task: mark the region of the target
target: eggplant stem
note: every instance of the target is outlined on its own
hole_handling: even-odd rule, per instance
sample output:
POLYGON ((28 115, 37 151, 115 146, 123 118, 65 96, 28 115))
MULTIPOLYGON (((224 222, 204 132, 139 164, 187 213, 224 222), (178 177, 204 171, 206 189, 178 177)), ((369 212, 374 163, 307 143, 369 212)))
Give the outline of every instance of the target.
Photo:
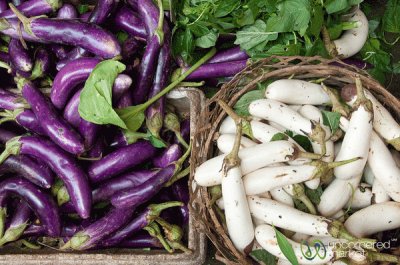
POLYGON ((175 249, 181 250, 182 251, 186 253, 192 253, 192 250, 186 247, 180 242, 172 242, 168 240, 166 241, 175 249))
POLYGON ((183 232, 181 228, 178 226, 174 224, 171 224, 166 221, 160 217, 155 217, 155 219, 154 220, 161 226, 164 231, 164 232, 166 239, 172 242, 180 242, 183 236, 183 232))
POLYGON ((327 163, 329 169, 331 169, 341 166, 354 162, 358 160, 362 159, 362 157, 357 157, 350 159, 346 160, 331 162, 327 163))
POLYGON ((162 0, 157 0, 158 5, 159 9, 159 16, 158 25, 155 34, 157 34, 159 40, 160 46, 162 46, 164 41, 164 34, 163 30, 164 18, 164 10, 162 0))
POLYGON ((149 205, 150 211, 149 215, 153 218, 153 219, 158 217, 161 213, 163 210, 174 207, 179 207, 184 205, 182 202, 178 201, 168 201, 170 202, 166 202, 158 204, 153 204, 149 205))
POLYGON ((368 111, 368 112, 373 113, 373 105, 371 101, 365 96, 364 89, 362 85, 361 79, 358 76, 356 79, 355 77, 355 81, 357 92, 357 98, 354 104, 353 109, 355 110, 362 106, 363 107, 368 111))
POLYGON ((185 149, 189 149, 189 145, 188 144, 184 139, 181 134, 180 131, 176 131, 175 133, 175 137, 176 136, 179 143, 183 146, 184 146, 185 149))
POLYGON ((293 189, 294 193, 293 196, 294 198, 299 200, 305 205, 308 210, 310 214, 316 215, 317 213, 316 209, 312 202, 311 201, 307 196, 304 191, 304 187, 302 185, 298 184, 293 184, 293 189))
POLYGON ((6 144, 4 151, 1 153, 0 158, 0 164, 4 162, 10 155, 18 155, 22 144, 19 141, 19 140, 21 136, 17 136, 9 140, 6 144))
POLYGON ((380 262, 385 262, 396 263, 396 264, 400 263, 400 258, 394 255, 384 253, 380 253, 371 251, 367 251, 367 258, 371 263, 379 261, 380 262))
POLYGON ((31 29, 30 24, 33 18, 28 18, 23 14, 11 3, 9 3, 9 6, 11 10, 21 22, 22 23, 25 30, 28 34, 33 35, 34 35, 31 29))
POLYGON ((2 246, 7 243, 10 242, 18 240, 21 235, 22 235, 28 224, 27 222, 24 223, 16 227, 11 227, 6 230, 3 237, 0 240, 0 246, 2 246))
POLYGON ((6 211, 8 209, 4 208, 0 208, 0 238, 2 238, 4 234, 5 227, 5 223, 7 214, 6 211))
POLYGON ((173 176, 164 186, 164 187, 168 187, 175 183, 177 181, 188 175, 190 172, 190 167, 188 167, 186 168, 173 176))
POLYGON ((170 253, 173 253, 173 251, 171 247, 167 242, 163 236, 162 237, 161 231, 157 223, 153 222, 147 226, 142 229, 146 231, 151 235, 151 236, 157 238, 163 246, 166 251, 170 253))
POLYGON ((0 68, 2 68, 6 69, 8 73, 11 73, 11 67, 6 63, 2 61, 0 61, 0 68))
POLYGON ((200 87, 204 85, 205 83, 205 81, 200 81, 202 82, 181 82, 179 85, 179 86, 184 87, 200 87))
MULTIPOLYGON (((332 112, 336 112, 340 114, 345 117, 349 117, 351 111, 348 105, 344 104, 341 100, 336 90, 332 90, 334 89, 327 87, 322 81, 321 85, 323 89, 328 95, 331 101, 332 108, 332 112)), ((334 133, 333 131, 332 134, 334 133)))
POLYGON ((20 240, 20 242, 25 246, 30 249, 41 249, 41 247, 30 242, 24 239, 20 240))

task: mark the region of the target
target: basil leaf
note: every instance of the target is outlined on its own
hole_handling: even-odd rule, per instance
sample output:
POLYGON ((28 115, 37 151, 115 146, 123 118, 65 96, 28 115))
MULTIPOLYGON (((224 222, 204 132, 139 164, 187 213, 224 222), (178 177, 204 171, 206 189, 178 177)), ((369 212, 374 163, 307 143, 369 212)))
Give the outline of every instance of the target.
POLYGON ((78 109, 81 117, 90 122, 97 124, 112 124, 125 129, 127 128, 124 121, 120 118, 112 106, 112 87, 117 76, 126 69, 125 65, 117 61, 112 59, 103 61, 96 65, 86 82, 80 96, 80 101, 78 109))
POLYGON ((257 250, 253 250, 249 255, 257 261, 265 265, 275 265, 277 264, 276 259, 276 257, 264 249, 255 249, 257 250))
POLYGON ((251 102, 252 102, 256 100, 264 98, 265 93, 265 89, 260 89, 262 90, 253 90, 248 92, 241 97, 237 102, 234 107, 235 112, 239 115, 244 116, 249 116, 250 114, 248 109, 251 102))
POLYGON ((280 249, 284 255, 292 264, 293 265, 299 265, 297 258, 295 254, 292 246, 284 235, 274 227, 275 232, 277 240, 278 245, 280 249))
POLYGON ((341 115, 339 113, 326 111, 322 111, 323 123, 324 125, 329 126, 329 127, 331 130, 334 134, 339 127, 339 123, 341 115))
POLYGON ((385 12, 382 19, 383 26, 383 30, 394 33, 400 33, 400 0, 390 0, 388 1, 387 2, 385 12))

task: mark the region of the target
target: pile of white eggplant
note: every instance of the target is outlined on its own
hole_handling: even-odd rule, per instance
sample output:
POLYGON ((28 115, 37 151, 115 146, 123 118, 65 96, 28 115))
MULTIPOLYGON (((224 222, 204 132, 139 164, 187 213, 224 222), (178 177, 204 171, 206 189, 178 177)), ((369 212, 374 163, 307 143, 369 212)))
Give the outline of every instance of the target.
MULTIPOLYGON (((399 165, 400 127, 389 112, 371 93, 362 87, 361 81, 357 78, 354 83, 338 89, 329 88, 322 84, 293 79, 276 80, 267 86, 264 99, 255 100, 249 104, 250 117, 240 117, 223 101, 218 102, 229 115, 220 125, 217 143, 220 154, 208 160, 196 168, 194 179, 198 185, 208 187, 221 187, 222 197, 215 202, 224 212, 227 231, 235 247, 246 255, 256 248, 263 248, 280 260, 278 264, 289 264, 287 256, 280 248, 275 228, 283 231, 294 252, 299 264, 342 264, 346 261, 368 264, 377 261, 399 262, 399 257, 381 253, 374 247, 374 239, 366 239, 379 232, 400 228, 400 170, 399 165), (324 124, 321 110, 340 113, 340 128, 332 133, 331 127, 324 124), (315 258, 309 259, 305 254, 305 241, 311 244, 317 240, 325 244, 325 256, 309 254, 315 258), (289 131, 308 137, 314 153, 307 152, 295 141, 284 133, 289 131), (324 188, 318 205, 314 205, 304 193, 304 185, 311 189, 324 188), (308 211, 296 209, 294 199, 300 200, 307 207, 308 211), (286 136, 282 141, 272 139, 278 134, 286 136), (335 244, 335 242, 350 242, 355 244, 335 244), (338 255, 339 250, 344 255, 338 255)), ((318 250, 307 248, 310 252, 318 250)))

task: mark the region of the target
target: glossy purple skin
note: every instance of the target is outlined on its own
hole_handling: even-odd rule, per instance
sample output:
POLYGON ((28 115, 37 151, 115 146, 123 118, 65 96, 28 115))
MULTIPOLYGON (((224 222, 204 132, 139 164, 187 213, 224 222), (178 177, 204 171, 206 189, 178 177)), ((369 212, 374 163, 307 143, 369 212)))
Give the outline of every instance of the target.
POLYGON ((184 203, 184 204, 188 204, 190 199, 188 182, 186 178, 184 178, 177 181, 171 186, 174 196, 175 199, 184 203))
POLYGON ((86 21, 84 22, 88 21, 89 18, 91 14, 91 11, 89 11, 85 13, 80 15, 80 20, 82 21, 86 21))
POLYGON ((18 155, 14 156, 9 156, 0 166, 0 176, 9 173, 15 173, 15 174, 25 178, 35 184, 41 187, 46 189, 50 188, 54 181, 54 175, 52 171, 45 165, 41 164, 41 162, 33 160, 33 159, 26 155, 18 155))
POLYGON ((42 127, 39 121, 33 111, 29 109, 25 109, 25 110, 16 116, 16 122, 27 130, 31 132, 33 132, 40 135, 46 135, 46 133, 42 127))
POLYGON ((10 196, 16 195, 25 201, 35 213, 38 218, 45 229, 47 234, 51 236, 58 236, 60 233, 60 218, 58 213, 58 209, 55 203, 51 197, 29 181, 20 177, 13 177, 5 180, 0 183, 0 205, 4 206, 4 203, 8 198, 10 196))
POLYGON ((163 151, 160 155, 152 159, 153 166, 157 168, 163 168, 176 161, 180 158, 181 158, 182 154, 183 154, 182 149, 178 144, 174 144, 163 150, 163 151))
POLYGON ((122 45, 122 49, 121 53, 124 60, 132 60, 134 55, 141 49, 143 45, 134 37, 128 37, 124 42, 122 45))
POLYGON ((117 40, 114 35, 106 31, 100 27, 92 23, 87 23, 76 20, 43 18, 39 18, 31 20, 30 27, 34 36, 45 42, 69 45, 78 46, 100 57, 109 59, 120 55, 121 48, 117 40))
POLYGON ((159 55, 160 48, 161 48, 158 36, 154 35, 155 36, 151 37, 147 45, 140 64, 137 78, 136 79, 135 87, 133 93, 133 100, 134 104, 140 104, 144 102, 147 98, 151 87, 153 82, 153 78, 157 67, 157 62, 159 55))
POLYGON ((58 10, 57 17, 57 18, 64 19, 74 19, 78 17, 78 13, 75 7, 71 4, 66 3, 58 10))
MULTIPOLYGON (((29 225, 22 235, 25 237, 37 237, 44 236, 46 235, 44 227, 42 225, 34 224, 29 225)), ((71 237, 80 230, 82 229, 82 226, 74 224, 63 224, 61 229, 61 233, 60 236, 65 237, 71 237)))
POLYGON ((138 165, 148 160, 154 156, 156 152, 156 148, 148 141, 140 141, 118 149, 99 160, 93 162, 88 169, 89 178, 93 183, 97 183, 110 178, 138 165))
POLYGON ((134 11, 137 11, 138 9, 138 1, 136 0, 127 0, 127 2, 134 11))
POLYGON ((147 37, 147 32, 143 23, 138 14, 133 11, 128 7, 127 6, 123 6, 116 14, 114 18, 114 23, 117 29, 122 30, 126 32, 130 35, 137 38, 145 40, 147 37))
POLYGON ((158 172, 155 170, 137 170, 139 171, 134 171, 122 174, 122 175, 104 182, 92 191, 93 203, 109 200, 115 193, 125 189, 128 189, 136 187, 142 184, 154 176, 158 172))
POLYGON ((157 172, 154 176, 144 183, 134 188, 121 191, 112 196, 111 202, 116 208, 136 207, 146 202, 151 199, 154 195, 158 193, 164 185, 173 175, 175 171, 175 165, 171 164, 157 172))
POLYGON ((82 230, 73 236, 89 236, 90 238, 78 248, 81 250, 88 249, 97 245, 101 241, 125 225, 131 218, 134 212, 134 208, 128 208, 124 209, 116 208, 112 208, 106 215, 82 230))
POLYGON ((117 130, 113 135, 110 143, 109 144, 110 147, 116 148, 123 147, 129 145, 129 143, 127 138, 123 130, 117 130))
POLYGON ((89 57, 90 53, 85 50, 86 49, 78 48, 74 48, 66 54, 65 58, 57 63, 56 66, 57 71, 60 71, 64 66, 70 62, 83 57, 89 57))
POLYGON ((17 136, 17 134, 11 131, 1 128, 0 129, 0 143, 4 144, 9 140, 17 136))
POLYGON ((131 106, 134 104, 133 101, 132 95, 131 91, 127 91, 129 92, 123 94, 117 104, 116 103, 116 108, 123 108, 131 106))
POLYGON ((122 95, 128 91, 132 84, 132 78, 129 76, 125 74, 119 74, 115 80, 114 83, 112 91, 112 97, 113 101, 117 102, 122 96, 122 95))
MULTIPOLYGON (((186 142, 190 142, 190 120, 188 119, 184 120, 183 120, 180 125, 181 131, 180 130, 181 135, 186 142)), ((176 143, 179 143, 177 139, 176 138, 176 143)))
POLYGON ((20 23, 19 19, 15 18, 6 19, 2 18, 0 18, 0 32, 15 39, 19 39, 21 35, 25 41, 38 42, 42 42, 46 43, 46 41, 41 41, 38 37, 28 34, 24 29, 22 23, 20 23))
MULTIPOLYGON (((32 17, 46 14, 51 12, 54 11, 52 6, 45 0, 29 0, 25 2, 20 4, 17 9, 23 13, 26 17, 32 17)), ((0 14, 1 19, 2 18, 16 18, 16 16, 11 9, 8 9, 0 14)))
POLYGON ((57 109, 62 109, 68 101, 70 96, 74 93, 77 85, 81 83, 86 81, 92 71, 95 67, 101 60, 94 58, 82 58, 70 62, 63 67, 57 74, 54 79, 50 97, 52 102, 57 109))
POLYGON ((39 159, 48 165, 58 177, 62 179, 67 189, 73 205, 79 215, 84 219, 88 218, 90 216, 91 204, 91 188, 86 173, 81 168, 74 158, 51 141, 38 136, 23 136, 18 140, 21 144, 20 154, 31 155, 39 159))
POLYGON ((194 80, 199 80, 213 78, 226 77, 235 75, 244 69, 247 65, 247 60, 240 60, 238 61, 234 61, 218 63, 211 63, 205 64, 201 66, 187 77, 185 80, 189 81, 194 80))
POLYGON ((50 69, 51 59, 50 61, 50 56, 47 50, 43 47, 39 47, 36 51, 35 56, 35 64, 39 64, 40 63, 42 75, 47 74, 50 69))
POLYGON ((87 151, 87 155, 86 156, 90 158, 99 158, 103 157, 106 147, 104 138, 99 136, 93 145, 90 150, 87 151))
POLYGON ((8 110, 13 110, 21 108, 24 108, 25 104, 23 103, 22 102, 22 98, 19 96, 9 91, 2 89, 0 89, 0 108, 8 110))
POLYGON ((84 139, 85 145, 86 150, 89 150, 94 144, 97 138, 98 133, 101 127, 98 125, 82 119, 80 115, 78 110, 80 99, 80 94, 83 89, 79 89, 70 100, 66 106, 64 110, 63 117, 76 129, 77 129, 80 134, 84 139))
POLYGON ((153 35, 158 26, 159 16, 159 10, 152 0, 137 0, 137 10, 139 14, 141 20, 142 20, 147 33, 148 39, 153 35))
POLYGON ((146 208, 146 209, 133 218, 133 220, 132 220, 121 229, 117 231, 110 237, 102 241, 102 246, 107 246, 109 247, 117 245, 120 242, 132 236, 141 230, 151 222, 150 217, 149 215, 152 213, 150 208, 146 208))
POLYGON ((118 243, 118 245, 112 247, 123 248, 163 248, 162 244, 161 244, 157 238, 153 237, 148 234, 141 234, 139 235, 135 235, 135 236, 124 240, 118 243))
POLYGON ((0 52, 0 61, 7 63, 9 63, 10 59, 10 57, 8 53, 1 51, 0 52))
POLYGON ((27 101, 31 107, 31 109, 39 121, 47 136, 55 143, 61 147, 66 151, 76 155, 82 154, 85 150, 84 142, 81 136, 60 116, 51 103, 31 82, 26 82, 22 87, 22 95, 27 101))
POLYGON ((11 39, 9 45, 9 54, 12 65, 15 69, 20 71, 27 72, 31 71, 33 66, 32 60, 28 52, 22 45, 19 39, 11 39))
POLYGON ((217 63, 242 60, 247 60, 249 57, 246 52, 241 50, 240 47, 241 46, 237 46, 232 48, 224 50, 219 52, 210 59, 207 63, 217 63))
MULTIPOLYGON (((51 50, 57 58, 57 59, 61 60, 65 59, 68 53, 67 48, 63 46, 58 44, 51 44, 53 45, 49 45, 49 46, 51 50)), ((58 69, 57 67, 57 70, 59 70, 62 68, 58 69)))
MULTIPOLYGON (((348 58, 341 60, 345 63, 354 66, 360 69, 369 69, 373 68, 373 65, 369 63, 359 59, 351 58, 348 58)), ((339 63, 333 62, 332 65, 339 66, 343 66, 339 63)))
POLYGON ((16 208, 14 215, 13 215, 10 223, 8 229, 11 228, 16 228, 28 222, 31 217, 33 212, 32 211, 28 204, 25 201, 21 200, 16 208))
POLYGON ((2 12, 8 9, 8 4, 6 0, 0 0, 0 12, 2 12))

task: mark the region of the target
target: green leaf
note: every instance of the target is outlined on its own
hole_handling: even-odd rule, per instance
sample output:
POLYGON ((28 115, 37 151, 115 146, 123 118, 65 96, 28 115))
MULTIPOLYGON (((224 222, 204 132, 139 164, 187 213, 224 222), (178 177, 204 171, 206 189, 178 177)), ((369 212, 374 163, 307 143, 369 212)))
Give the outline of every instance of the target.
POLYGON ((218 34, 214 31, 209 31, 207 34, 199 38, 197 38, 195 42, 197 47, 204 48, 209 48, 215 46, 218 36, 218 34))
POLYGON ((328 14, 331 14, 345 11, 349 9, 353 6, 358 4, 362 2, 364 0, 329 0, 325 2, 325 7, 328 14))
POLYGON ((193 37, 193 35, 188 27, 184 30, 177 30, 173 36, 173 52, 175 56, 182 56, 183 59, 187 62, 191 61, 192 55, 193 50, 194 52, 195 45, 193 37))
POLYGON ((310 141, 308 137, 302 135, 296 134, 293 132, 289 130, 286 130, 285 133, 287 135, 290 137, 303 148, 308 152, 313 152, 313 149, 310 141))
POLYGON ((265 265, 276 265, 276 257, 264 249, 255 249, 257 250, 253 250, 249 255, 257 261, 265 265))
POLYGON ((323 109, 322 114, 323 120, 323 124, 327 126, 331 129, 332 133, 335 133, 336 131, 339 127, 339 123, 341 115, 339 113, 335 112, 325 111, 323 109))
POLYGON ((89 8, 89 5, 87 4, 80 4, 77 6, 77 10, 79 14, 83 14, 87 12, 88 12, 89 8))
POLYGON ((292 246, 289 242, 287 238, 279 231, 274 227, 275 232, 277 240, 278 245, 283 254, 292 264, 293 265, 299 265, 298 261, 292 246))
POLYGON ((324 22, 324 14, 323 9, 321 5, 317 4, 312 7, 311 14, 310 24, 308 29, 307 30, 308 33, 318 38, 320 34, 320 32, 324 22))
POLYGON ((261 89, 263 90, 253 90, 248 92, 241 97, 237 102, 234 107, 235 112, 239 115, 244 116, 249 116, 250 114, 248 110, 248 108, 251 102, 253 102, 255 100, 261 99, 265 97, 265 89, 261 89))
POLYGON ((119 43, 121 43, 121 44, 127 40, 129 36, 126 32, 122 31, 118 31, 116 35, 117 39, 118 39, 119 43))
POLYGON ((306 0, 287 0, 279 2, 277 7, 278 11, 276 15, 269 18, 266 25, 268 31, 283 32, 287 32, 298 31, 301 36, 304 35, 308 27, 311 17, 311 12, 310 1, 306 0))
POLYGON ((86 82, 80 96, 80 101, 78 109, 81 117, 86 120, 96 124, 112 124, 120 127, 126 129, 127 127, 123 120, 118 115, 114 110, 112 106, 112 87, 117 76, 117 75, 125 70, 125 65, 117 61, 111 59, 103 61, 96 65, 86 82))
POLYGON ((399 61, 395 63, 394 62, 392 69, 393 67, 393 73, 396 74, 400 74, 400 61, 399 61))
POLYGON ((240 3, 240 1, 234 0, 223 0, 225 1, 220 1, 216 8, 216 10, 214 14, 214 16, 218 18, 226 16, 232 12, 234 10, 235 10, 240 3))
POLYGON ((160 139, 159 138, 152 135, 151 134, 148 138, 148 139, 154 147, 159 148, 164 148, 168 146, 160 139))
POLYGON ((116 111, 118 114, 121 120, 126 124, 126 128, 134 132, 138 130, 142 125, 145 119, 145 115, 143 106, 142 104, 140 105, 131 106, 121 109, 117 109, 116 111))
POLYGON ((288 136, 286 134, 282 133, 277 133, 274 135, 273 136, 270 141, 272 142, 273 141, 287 140, 288 138, 288 136))
POLYGON ((249 50, 256 46, 261 44, 266 45, 269 41, 276 40, 278 36, 278 32, 271 32, 266 30, 266 26, 265 22, 261 20, 257 20, 253 25, 245 27, 241 30, 237 32, 236 37, 235 44, 239 44, 242 49, 249 50))
POLYGON ((382 19, 383 26, 383 30, 394 33, 400 33, 400 0, 388 0, 386 4, 385 12, 382 19))
POLYGON ((305 192, 306 196, 310 199, 313 204, 318 205, 320 203, 321 199, 320 199, 322 195, 323 191, 322 187, 319 186, 317 189, 311 189, 306 186, 305 187, 305 192))

